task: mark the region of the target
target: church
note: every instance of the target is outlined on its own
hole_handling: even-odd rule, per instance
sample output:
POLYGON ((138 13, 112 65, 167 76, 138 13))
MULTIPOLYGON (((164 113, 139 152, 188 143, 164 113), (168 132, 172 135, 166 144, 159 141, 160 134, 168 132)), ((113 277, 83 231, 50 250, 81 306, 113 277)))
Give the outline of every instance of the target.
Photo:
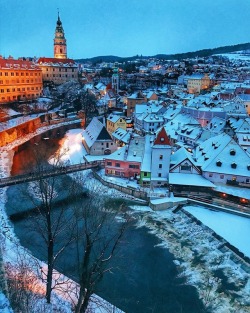
POLYGON ((78 67, 74 60, 67 58, 67 44, 62 23, 58 12, 58 17, 56 25, 54 41, 54 58, 44 57, 40 57, 37 62, 37 65, 41 68, 42 72, 42 77, 44 85, 52 84, 59 85, 68 81, 73 80, 78 80, 78 67))

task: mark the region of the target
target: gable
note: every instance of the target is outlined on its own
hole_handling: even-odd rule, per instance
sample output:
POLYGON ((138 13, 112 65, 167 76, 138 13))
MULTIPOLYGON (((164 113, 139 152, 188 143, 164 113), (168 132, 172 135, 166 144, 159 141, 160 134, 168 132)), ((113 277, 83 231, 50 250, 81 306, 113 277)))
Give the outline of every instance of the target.
POLYGON ((105 127, 103 126, 99 134, 96 139, 97 140, 112 140, 111 137, 105 127))
POLYGON ((163 127, 159 132, 157 135, 157 136, 154 142, 154 145, 171 145, 171 143, 169 137, 167 135, 165 128, 163 127))
POLYGON ((170 172, 177 172, 181 173, 182 172, 189 172, 195 174, 201 174, 201 172, 187 157, 186 159, 172 167, 170 170, 170 172))

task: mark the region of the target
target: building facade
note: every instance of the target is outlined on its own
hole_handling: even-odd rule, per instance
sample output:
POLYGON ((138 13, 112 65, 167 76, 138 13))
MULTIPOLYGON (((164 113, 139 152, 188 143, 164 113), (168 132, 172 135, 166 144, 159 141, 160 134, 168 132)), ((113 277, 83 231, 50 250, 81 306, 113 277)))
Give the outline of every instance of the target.
POLYGON ((74 60, 70 59, 62 59, 50 58, 42 57, 44 58, 39 58, 38 63, 38 65, 42 71, 42 79, 45 84, 48 83, 54 83, 55 85, 59 85, 71 80, 78 80, 78 67, 74 60))
POLYGON ((33 62, 20 59, 16 60, 11 57, 7 59, 0 57, 0 103, 6 103, 18 101, 23 100, 23 101, 32 100, 37 98, 41 95, 43 86, 42 83, 42 72, 40 68, 33 62))

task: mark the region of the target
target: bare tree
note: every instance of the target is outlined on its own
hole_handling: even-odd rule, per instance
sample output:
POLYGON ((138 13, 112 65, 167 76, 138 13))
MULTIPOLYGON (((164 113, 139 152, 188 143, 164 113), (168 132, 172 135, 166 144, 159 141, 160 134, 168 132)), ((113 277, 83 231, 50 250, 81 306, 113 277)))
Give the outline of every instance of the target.
POLYGON ((29 184, 28 188, 21 191, 22 195, 25 199, 29 199, 33 208, 28 218, 30 230, 30 237, 34 240, 40 240, 42 244, 39 249, 41 254, 43 254, 47 267, 41 269, 41 277, 46 284, 46 297, 47 303, 51 303, 51 293, 54 288, 61 284, 65 284, 65 281, 62 282, 60 275, 54 275, 54 270, 59 256, 64 252, 66 248, 75 238, 72 220, 73 216, 68 210, 68 206, 70 199, 76 199, 75 191, 80 192, 79 188, 75 188, 76 182, 66 175, 54 177, 44 178, 43 173, 48 171, 52 168, 65 166, 60 161, 62 155, 57 155, 54 159, 53 164, 48 165, 45 161, 42 151, 35 152, 36 162, 35 172, 38 179, 34 182, 29 184))
POLYGON ((106 273, 115 270, 111 264, 111 260, 118 255, 119 246, 123 243, 123 235, 128 226, 128 219, 125 213, 122 212, 122 206, 114 210, 105 208, 105 197, 97 187, 90 191, 87 199, 82 199, 80 207, 75 208, 76 235, 77 239, 76 243, 77 259, 77 267, 79 288, 78 301, 75 308, 75 313, 81 313, 86 312, 91 298, 96 291, 101 281, 106 273))
POLYGON ((89 122, 90 119, 93 114, 97 113, 97 104, 96 106, 97 101, 95 96, 91 93, 88 91, 81 91, 77 96, 73 103, 74 106, 77 111, 82 110, 84 111, 85 115, 85 124, 89 122))

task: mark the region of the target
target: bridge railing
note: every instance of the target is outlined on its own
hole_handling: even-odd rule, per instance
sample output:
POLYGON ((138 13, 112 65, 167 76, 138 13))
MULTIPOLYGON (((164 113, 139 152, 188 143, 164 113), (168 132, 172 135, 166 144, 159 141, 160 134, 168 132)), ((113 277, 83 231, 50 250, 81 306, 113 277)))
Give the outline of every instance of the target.
POLYGON ((103 166, 103 161, 93 161, 89 162, 76 164, 72 164, 59 166, 52 166, 51 168, 40 171, 26 173, 26 174, 17 175, 9 177, 0 178, 0 188, 3 187, 21 183, 23 183, 37 180, 41 178, 46 178, 74 172, 98 167, 103 166))

